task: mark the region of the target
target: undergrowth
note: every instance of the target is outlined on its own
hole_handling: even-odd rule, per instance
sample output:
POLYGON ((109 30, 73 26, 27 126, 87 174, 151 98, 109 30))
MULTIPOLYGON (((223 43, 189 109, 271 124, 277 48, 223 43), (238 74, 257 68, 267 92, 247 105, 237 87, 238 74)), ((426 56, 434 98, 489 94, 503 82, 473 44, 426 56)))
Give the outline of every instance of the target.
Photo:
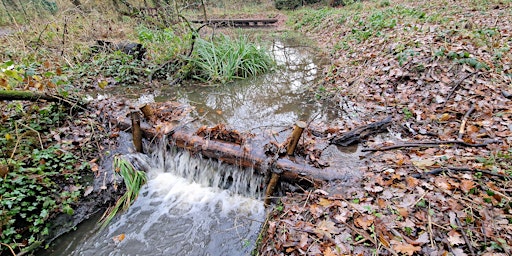
POLYGON ((67 116, 67 109, 55 104, 43 105, 34 104, 26 105, 19 103, 13 103, 2 107, 2 125, 0 129, 0 221, 1 227, 0 232, 1 251, 5 251, 9 248, 19 252, 29 252, 39 246, 49 234, 51 223, 47 221, 60 213, 72 215, 77 202, 83 191, 84 175, 90 168, 87 162, 83 162, 80 156, 72 153, 59 144, 48 144, 47 139, 43 140, 54 128, 62 125, 67 116))

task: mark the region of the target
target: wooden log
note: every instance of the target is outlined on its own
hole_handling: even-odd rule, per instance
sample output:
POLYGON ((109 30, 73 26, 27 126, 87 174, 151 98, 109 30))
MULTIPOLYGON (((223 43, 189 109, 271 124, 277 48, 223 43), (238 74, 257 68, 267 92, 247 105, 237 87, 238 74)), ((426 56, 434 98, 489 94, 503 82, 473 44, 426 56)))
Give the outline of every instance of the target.
POLYGON ((192 132, 188 132, 184 130, 178 130, 171 135, 172 143, 178 147, 194 153, 200 153, 204 157, 217 159, 225 163, 236 165, 242 167, 251 167, 261 171, 265 172, 272 167, 276 169, 275 171, 280 172, 283 180, 298 182, 306 182, 312 184, 319 185, 325 180, 330 180, 327 170, 323 170, 310 166, 305 163, 298 163, 290 158, 279 158, 270 167, 269 158, 265 154, 262 149, 251 147, 250 140, 243 145, 239 145, 227 142, 206 139, 196 135, 192 132))

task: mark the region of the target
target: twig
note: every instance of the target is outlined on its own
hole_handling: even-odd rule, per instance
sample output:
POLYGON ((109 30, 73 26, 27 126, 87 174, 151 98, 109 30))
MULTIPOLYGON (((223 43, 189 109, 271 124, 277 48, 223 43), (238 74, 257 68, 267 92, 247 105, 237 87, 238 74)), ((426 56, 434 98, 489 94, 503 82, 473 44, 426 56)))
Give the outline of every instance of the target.
POLYGON ((450 144, 455 144, 467 147, 483 147, 489 145, 489 144, 498 142, 498 140, 493 140, 478 144, 467 143, 463 141, 455 140, 451 140, 449 141, 437 141, 419 142, 415 142, 399 144, 384 147, 376 148, 365 148, 360 150, 363 152, 385 151, 389 150, 401 148, 414 147, 421 147, 436 146, 450 144))
POLYGON ((437 168, 425 173, 417 174, 413 174, 412 177, 417 178, 421 178, 422 176, 431 174, 434 175, 441 173, 445 171, 449 171, 468 172, 479 172, 493 176, 495 176, 505 180, 506 179, 511 177, 508 177, 508 176, 496 173, 491 172, 486 170, 474 169, 466 167, 455 167, 449 166, 447 167, 437 168))
POLYGON ((427 213, 428 219, 428 228, 429 238, 431 245, 432 248, 436 248, 435 247, 433 236, 432 222, 430 213, 431 205, 429 201, 429 209, 427 213))
POLYGON ((38 136, 41 148, 41 150, 44 150, 44 148, 40 134, 38 131, 27 125, 22 123, 19 120, 16 122, 23 126, 35 132, 38 136))
POLYGON ((40 48, 40 43, 43 32, 48 28, 49 24, 48 22, 46 25, 40 33, 36 41, 36 46, 37 44, 35 51, 36 52, 38 52, 39 46, 40 48))
POLYGON ((16 254, 10 245, 4 243, 0 243, 0 245, 2 245, 8 247, 13 256, 16 256, 16 254))
POLYGON ((459 227, 466 244, 468 245, 470 251, 472 256, 475 256, 475 253, 473 248, 463 229, 458 217, 455 218, 456 223, 459 227))
POLYGON ((469 117, 475 109, 475 105, 473 103, 470 108, 466 113, 463 118, 462 121, 459 131, 458 135, 458 139, 461 140, 464 134, 467 121, 469 117))
POLYGON ((446 104, 450 98, 460 86, 464 80, 465 80, 471 76, 476 74, 476 72, 473 72, 468 74, 458 81, 452 89, 446 98, 444 103, 443 103, 442 107, 443 109, 446 105, 446 104))
POLYGON ((66 16, 64 21, 64 25, 62 35, 62 45, 61 54, 59 55, 63 56, 64 55, 65 43, 66 35, 68 31, 67 26, 68 21, 68 17, 66 16))

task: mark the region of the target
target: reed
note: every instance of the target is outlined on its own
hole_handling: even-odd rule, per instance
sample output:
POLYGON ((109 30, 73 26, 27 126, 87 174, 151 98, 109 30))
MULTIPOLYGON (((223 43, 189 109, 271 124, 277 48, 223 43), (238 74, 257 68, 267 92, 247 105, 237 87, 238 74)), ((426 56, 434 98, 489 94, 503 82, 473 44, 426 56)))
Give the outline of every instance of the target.
POLYGON ((260 74, 268 71, 275 65, 273 60, 264 48, 259 47, 255 44, 248 41, 247 37, 242 36, 235 40, 231 39, 225 35, 221 35, 212 41, 209 41, 201 38, 197 39, 195 51, 190 60, 192 67, 192 77, 204 82, 215 83, 226 83, 236 79, 242 79, 260 74))
POLYGON ((119 173, 124 180, 126 191, 116 202, 114 206, 108 209, 102 217, 99 224, 101 229, 105 228, 120 210, 125 212, 137 198, 141 188, 147 181, 146 172, 136 170, 134 166, 128 161, 121 156, 118 155, 114 157, 114 169, 116 173, 119 173))

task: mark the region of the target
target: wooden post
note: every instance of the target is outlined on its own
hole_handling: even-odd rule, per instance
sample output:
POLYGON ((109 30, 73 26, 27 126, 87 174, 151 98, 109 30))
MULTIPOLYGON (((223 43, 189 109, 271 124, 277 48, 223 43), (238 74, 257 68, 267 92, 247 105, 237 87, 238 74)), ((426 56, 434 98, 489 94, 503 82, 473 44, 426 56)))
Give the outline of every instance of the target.
POLYGON ((287 155, 292 156, 294 153, 296 147, 304 129, 305 129, 307 125, 305 122, 301 121, 297 121, 295 125, 295 127, 292 133, 290 142, 288 143, 287 150, 287 155))
POLYGON ((140 117, 138 111, 133 111, 131 112, 132 130, 133 141, 136 151, 140 153, 143 153, 142 140, 142 133, 140 125, 140 117))
MULTIPOLYGON (((301 121, 297 121, 291 136, 290 142, 288 143, 287 150, 287 155, 291 156, 292 155, 293 155, 296 147, 304 129, 305 129, 307 125, 305 122, 301 121)), ((272 195, 278 182, 281 175, 282 174, 278 173, 272 172, 272 175, 266 190, 265 196, 264 205, 267 206, 270 204, 271 198, 272 195)))
POLYGON ((280 174, 273 172, 272 171, 272 175, 266 190, 264 202, 265 207, 269 206, 270 204, 271 198, 277 184, 280 177, 280 174))
POLYGON ((154 113, 153 108, 148 104, 143 105, 140 109, 147 121, 153 121, 154 113))

